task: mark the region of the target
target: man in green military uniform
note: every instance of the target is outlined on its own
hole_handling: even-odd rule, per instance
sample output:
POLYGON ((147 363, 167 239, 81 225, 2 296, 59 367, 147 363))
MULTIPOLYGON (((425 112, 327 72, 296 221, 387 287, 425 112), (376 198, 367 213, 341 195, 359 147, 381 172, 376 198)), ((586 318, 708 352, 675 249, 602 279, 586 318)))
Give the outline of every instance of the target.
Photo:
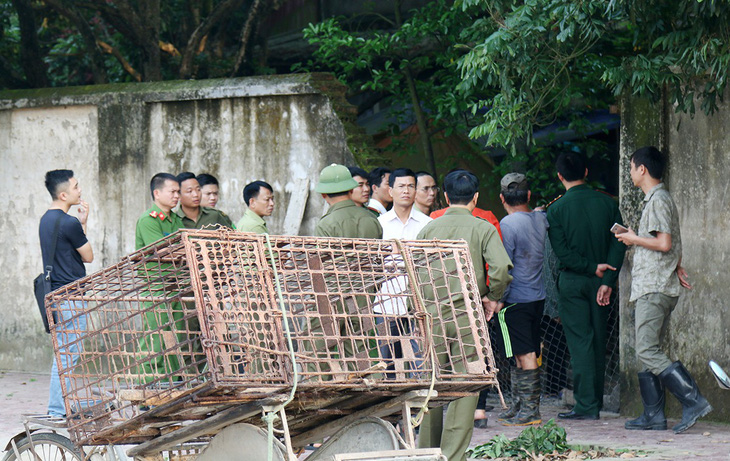
POLYGON ((382 228, 376 217, 364 208, 357 205, 351 200, 352 190, 359 185, 352 177, 347 167, 336 164, 332 164, 321 171, 319 182, 314 190, 320 193, 330 207, 329 209, 316 226, 315 235, 324 237, 363 238, 382 239, 382 228))
MULTIPOLYGON (((178 203, 180 192, 180 187, 176 177, 168 173, 158 173, 152 179, 150 185, 153 201, 153 205, 138 219, 136 227, 136 249, 142 248, 175 232, 184 226, 180 217, 171 211, 178 203)), ((143 363, 139 370, 145 382, 151 381, 163 374, 167 374, 178 369, 180 364, 175 356, 168 357, 160 356, 143 363)), ((163 350, 162 336, 159 332, 145 336, 139 343, 140 356, 143 360, 150 356, 163 350)), ((155 311, 145 312, 144 329, 154 331, 159 330, 159 326, 171 323, 166 308, 163 304, 155 311)), ((176 330, 182 330, 182 325, 177 325, 183 316, 183 312, 178 302, 171 305, 173 319, 176 323, 176 330)), ((151 291, 142 294, 145 296, 168 295, 159 288, 151 287, 151 291)), ((153 303, 145 302, 143 308, 148 309, 153 303)), ((146 270, 158 270, 158 266, 154 265, 146 270)), ((164 275, 164 267, 159 266, 160 272, 164 275)), ((172 328, 168 325, 162 328, 168 331, 172 328)))
POLYGON ((237 230, 244 232, 251 232, 259 234, 265 234, 269 233, 267 225, 263 217, 272 215, 275 203, 274 195, 272 186, 265 182, 259 180, 248 184, 244 187, 243 194, 244 201, 248 207, 243 216, 237 224, 237 230))
POLYGON ((150 186, 153 200, 153 205, 141 215, 137 222, 136 227, 135 249, 139 249, 175 232, 183 226, 179 217, 171 211, 178 203, 180 196, 180 187, 176 177, 168 173, 158 173, 152 178, 150 186))
MULTIPOLYGON (((320 193, 330 207, 317 225, 315 231, 315 236, 337 238, 365 238, 378 239, 382 238, 382 228, 376 217, 369 211, 353 202, 351 198, 353 189, 358 186, 347 167, 337 164, 331 164, 322 170, 315 191, 320 193)), ((337 324, 339 332, 362 332, 362 325, 357 317, 338 316, 337 324)), ((368 351, 369 347, 363 340, 352 341, 344 340, 341 352, 344 357, 353 357, 355 353, 354 347, 359 352, 368 351)), ((332 352, 328 352, 324 340, 318 340, 313 343, 314 355, 323 354, 328 357, 332 352)), ((318 318, 314 318, 310 323, 309 328, 313 335, 319 335, 322 330, 322 326, 318 318)), ((342 301, 333 306, 333 313, 341 313, 345 311, 345 305, 342 301)), ((329 368, 328 364, 323 364, 320 368, 326 372, 329 368)), ((356 301, 362 308, 363 298, 356 301)))
POLYGON ((573 152, 565 152, 559 156, 556 165, 558 177, 567 191, 562 197, 549 206, 547 213, 550 243, 560 263, 561 272, 558 278, 559 312, 571 358, 573 372, 575 405, 571 412, 559 413, 558 417, 564 419, 599 419, 603 396, 608 314, 611 294, 624 257, 625 247, 616 240, 610 230, 613 224, 622 222, 617 202, 607 194, 596 191, 586 185, 587 168, 582 156, 573 152))
POLYGON ((183 172, 176 177, 180 185, 180 206, 176 213, 181 219, 184 228, 196 229, 225 227, 231 229, 233 226, 231 219, 223 212, 215 208, 205 207, 200 205, 202 196, 201 187, 195 175, 190 172, 183 172))
MULTIPOLYGON (((464 239, 468 244, 474 267, 477 284, 488 321, 498 308, 498 304, 512 278, 508 271, 512 269, 512 264, 505 250, 496 228, 490 223, 471 214, 477 203, 479 181, 475 175, 465 170, 457 170, 448 174, 444 180, 445 196, 449 207, 443 216, 428 223, 418 234, 418 239, 428 239, 449 240, 464 239), (485 264, 488 264, 489 287, 486 283, 485 264)), ((462 398, 450 403, 443 423, 443 408, 432 408, 424 418, 419 437, 419 447, 441 447, 442 453, 451 461, 465 461, 465 453, 473 434, 473 416, 477 406, 478 395, 462 398)), ((475 339, 470 334, 464 335, 463 331, 468 330, 468 316, 461 316, 457 322, 445 322, 449 329, 445 332, 434 331, 434 336, 456 337, 457 329, 462 332, 462 343, 474 345, 475 339)), ((448 355, 446 347, 452 347, 451 356, 460 356, 458 341, 451 344, 434 344, 435 352, 440 359, 448 355)), ((429 311, 440 308, 434 300, 440 298, 436 293, 425 297, 434 299, 426 303, 429 311)), ((456 362, 454 367, 456 372, 466 372, 464 362, 456 362)), ((443 319, 451 316, 453 312, 440 312, 443 319)), ((461 293, 459 287, 451 287, 451 293, 461 293)), ((464 300, 453 299, 453 303, 464 305, 464 300)), ((459 284, 457 277, 451 277, 450 282, 459 284)), ((434 274, 423 274, 428 278, 434 274)))

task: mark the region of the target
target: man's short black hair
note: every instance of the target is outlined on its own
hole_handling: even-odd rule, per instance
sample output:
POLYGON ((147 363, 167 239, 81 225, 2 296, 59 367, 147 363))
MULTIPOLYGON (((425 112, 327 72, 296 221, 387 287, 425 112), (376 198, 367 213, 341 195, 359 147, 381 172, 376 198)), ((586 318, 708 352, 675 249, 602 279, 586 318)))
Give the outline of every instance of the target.
POLYGON ((528 190, 520 189, 508 189, 501 192, 504 199, 505 203, 510 206, 514 206, 523 205, 528 203, 528 190))
POLYGON ((586 171, 586 162, 583 155, 570 151, 568 152, 564 152, 560 154, 556 162, 556 168, 565 181, 571 182, 585 179, 586 171))
POLYGON ((204 173, 202 173, 196 176, 196 177, 201 187, 201 188, 207 185, 214 185, 218 186, 219 184, 217 178, 212 175, 204 173))
POLYGON ((369 181, 369 174, 363 169, 359 167, 353 166, 349 166, 348 169, 352 177, 359 176, 368 181, 369 181))
POLYGON ((190 172, 183 172, 177 175, 177 180, 180 185, 181 183, 185 181, 191 179, 196 179, 196 175, 194 173, 190 172))
POLYGON ((666 166, 666 158, 660 150, 653 146, 649 146, 640 148, 633 153, 630 159, 636 168, 644 164, 651 177, 658 180, 662 179, 666 166))
POLYGON ((377 167, 370 171, 368 178, 370 184, 371 190, 371 194, 373 191, 373 187, 376 186, 380 187, 383 179, 385 175, 391 173, 391 170, 385 167, 377 167))
POLYGON ((445 192, 448 197, 450 204, 455 205, 467 205, 474 197, 478 190, 479 184, 478 178, 472 173, 466 170, 460 169, 447 174, 444 180, 444 186, 445 192))
POLYGON ((54 201, 57 199, 63 184, 68 183, 74 175, 73 170, 63 169, 48 171, 45 176, 45 186, 54 201))
POLYGON ((248 206, 251 198, 257 198, 259 194, 262 187, 267 189, 273 193, 273 189, 272 186, 265 182, 260 180, 257 180, 246 185, 243 190, 243 198, 246 205, 248 206))
POLYGON ((389 178, 389 187, 393 187, 396 178, 401 177, 413 177, 415 183, 416 177, 415 173, 411 169, 405 168, 400 168, 393 170, 389 178))
POLYGON ((435 183, 436 181, 436 179, 433 174, 423 170, 422 170, 415 173, 416 180, 417 180, 421 177, 426 176, 428 176, 434 179, 435 183))
POLYGON ((153 176, 150 182, 150 190, 153 201, 154 199, 154 191, 163 188, 166 181, 170 180, 175 182, 179 184, 177 177, 169 173, 158 173, 153 176))

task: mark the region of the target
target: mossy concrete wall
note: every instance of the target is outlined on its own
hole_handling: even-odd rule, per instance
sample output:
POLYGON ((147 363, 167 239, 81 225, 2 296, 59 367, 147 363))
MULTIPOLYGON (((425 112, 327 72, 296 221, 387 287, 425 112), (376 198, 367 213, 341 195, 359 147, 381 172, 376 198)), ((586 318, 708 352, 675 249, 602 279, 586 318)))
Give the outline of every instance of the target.
POLYGON ((44 334, 32 294, 32 281, 42 267, 38 236, 38 221, 51 202, 42 180, 46 171, 59 168, 73 168, 82 188, 82 197, 92 205, 87 234, 95 252, 95 262, 86 267, 89 273, 118 261, 121 256, 134 250, 135 222, 150 204, 149 180, 157 171, 207 173, 217 176, 222 185, 219 206, 237 222, 245 210, 241 195, 244 184, 262 178, 273 186, 277 202, 275 212, 268 221, 271 233, 284 233, 285 229, 298 229, 298 234, 311 235, 326 206, 320 195, 313 192, 320 169, 333 162, 353 164, 343 124, 333 108, 343 111, 342 87, 328 75, 304 75, 120 85, 0 92, 0 156, 5 174, 0 186, 6 205, 0 217, 0 240, 5 244, 0 256, 0 300, 0 369, 48 371, 51 358, 50 337, 44 334), (291 197, 308 197, 303 210, 290 203, 291 197))
MULTIPOLYGON (((684 290, 668 324, 666 350, 671 360, 680 360, 693 375, 703 392, 715 409, 707 418, 720 421, 730 421, 730 393, 719 389, 706 364, 711 358, 730 369, 730 316, 727 306, 730 295, 730 281, 725 264, 730 252, 730 209, 726 205, 730 199, 730 139, 727 135, 730 125, 730 106, 725 102, 713 116, 679 114, 665 101, 654 105, 643 99, 628 98, 622 102, 621 161, 621 208, 625 220, 632 228, 637 229, 643 203, 643 193, 634 187, 629 176, 629 158, 637 148, 654 144, 666 153, 669 159, 665 180, 679 210, 683 249, 682 263, 689 273, 693 291, 684 290)), ((627 415, 638 415, 642 410, 636 373, 641 370, 635 354, 634 305, 629 300, 633 251, 629 251, 620 277, 621 289, 621 322, 620 326, 622 386, 621 413, 627 415)), ((672 417, 678 417, 682 411, 675 398, 667 396, 668 409, 672 417)))

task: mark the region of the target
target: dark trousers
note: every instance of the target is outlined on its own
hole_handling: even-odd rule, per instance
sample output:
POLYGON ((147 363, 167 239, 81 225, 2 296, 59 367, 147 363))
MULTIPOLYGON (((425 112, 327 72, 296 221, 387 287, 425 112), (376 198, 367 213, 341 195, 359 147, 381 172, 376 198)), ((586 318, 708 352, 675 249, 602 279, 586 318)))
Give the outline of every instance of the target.
POLYGON ((560 274, 558 282, 559 294, 559 312, 571 358, 573 372, 574 392, 576 403, 573 409, 576 413, 588 415, 598 415, 602 407, 604 381, 608 315, 610 306, 599 306, 596 301, 597 292, 602 280, 597 277, 580 275, 565 271, 560 274))

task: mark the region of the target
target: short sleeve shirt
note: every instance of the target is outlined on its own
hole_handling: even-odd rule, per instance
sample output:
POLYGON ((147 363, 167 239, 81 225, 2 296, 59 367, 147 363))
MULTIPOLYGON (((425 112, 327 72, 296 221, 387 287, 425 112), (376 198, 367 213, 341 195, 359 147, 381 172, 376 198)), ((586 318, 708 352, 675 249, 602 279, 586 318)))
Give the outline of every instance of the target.
POLYGON ((646 195, 638 232, 639 237, 652 238, 658 232, 670 234, 672 243, 671 248, 668 252, 653 251, 637 245, 635 251, 632 272, 632 284, 630 301, 634 301, 646 294, 653 293, 659 293, 672 297, 679 296, 681 288, 676 271, 682 252, 682 246, 679 222, 678 211, 674 202, 664 183, 660 183, 650 190, 646 195))
POLYGON ((51 275, 51 285, 54 290, 85 276, 86 270, 80 254, 77 249, 85 245, 88 241, 81 224, 78 219, 59 209, 50 209, 41 218, 39 230, 40 243, 44 261, 50 257, 53 241, 53 233, 56 223, 60 218, 60 222, 55 253, 53 261, 49 262, 53 267, 51 275))
POLYGON ((545 299, 546 295, 542 274, 545 242, 548 226, 547 218, 544 212, 535 211, 531 212, 516 212, 503 218, 501 224, 503 241, 507 254, 515 265, 511 273, 513 279, 507 290, 504 299, 505 303, 526 303, 545 299))

